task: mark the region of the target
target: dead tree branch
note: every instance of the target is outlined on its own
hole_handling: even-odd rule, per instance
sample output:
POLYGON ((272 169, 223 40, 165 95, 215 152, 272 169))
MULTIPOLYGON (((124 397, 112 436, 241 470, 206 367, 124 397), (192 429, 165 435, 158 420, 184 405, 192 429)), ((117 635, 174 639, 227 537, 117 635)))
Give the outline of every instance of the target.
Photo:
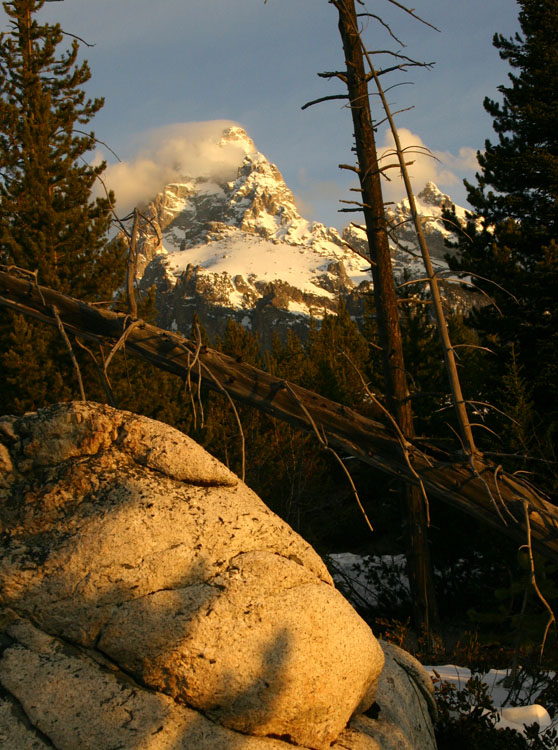
POLYGON ((379 16, 375 14, 368 12, 364 12, 360 13, 357 13, 357 18, 366 17, 372 18, 379 22, 388 32, 392 39, 398 43, 402 47, 406 46, 395 34, 389 25, 379 16))
POLYGON ((81 372, 74 352, 64 327, 58 313, 56 306, 52 304, 52 312, 56 325, 67 348, 76 374, 80 391, 81 399, 84 402, 86 399, 81 372))
POLYGON ((318 440, 324 449, 333 455, 343 470, 350 485, 359 508, 370 531, 374 531, 373 527, 363 506, 359 495, 350 473, 338 454, 328 443, 325 433, 321 434, 311 415, 308 411, 303 402, 301 402, 289 383, 285 381, 284 385, 289 392, 298 404, 310 423, 318 440))
MULTIPOLYGON (((523 544, 527 530, 523 503, 527 504, 533 548, 551 559, 558 560, 558 509, 527 482, 501 470, 496 477, 495 466, 482 458, 476 459, 474 468, 460 456, 447 453, 420 439, 412 440, 412 472, 401 449, 400 438, 391 425, 384 422, 385 416, 379 408, 372 419, 295 384, 289 385, 331 445, 379 470, 416 486, 419 477, 427 493, 477 518, 523 544), (494 496, 501 498, 514 520, 503 525, 491 501, 494 496)), ((112 347, 119 341, 128 354, 148 361, 160 368, 184 378, 194 355, 204 367, 189 373, 193 379, 202 379, 206 387, 222 392, 223 386, 234 400, 252 406, 307 432, 314 429, 301 409, 284 386, 285 381, 256 368, 208 348, 177 335, 141 321, 129 325, 129 316, 87 304, 36 284, 32 278, 0 270, 0 305, 55 326, 57 322, 53 310, 53 304, 66 332, 112 347), (219 384, 202 374, 206 371, 211 373, 219 384)))
POLYGON ((381 99, 383 108, 389 123, 400 165, 400 170, 405 186, 418 241, 429 282, 438 332, 441 340, 444 358, 451 389, 453 402, 460 430, 461 438, 465 450, 473 461, 478 454, 478 450, 475 443, 457 370, 454 353, 442 305, 438 282, 434 271, 417 208, 414 194, 405 162, 405 151, 402 147, 398 131, 395 125, 391 111, 381 84, 376 73, 375 67, 360 35, 358 35, 362 51, 381 99))
POLYGON ((389 2, 410 15, 417 20, 427 26, 440 33, 440 30, 436 26, 418 16, 414 11, 414 10, 407 7, 401 3, 396 0, 387 0, 389 2))
POLYGON ((308 102, 301 107, 302 111, 314 105, 325 101, 336 100, 348 100, 349 96, 345 94, 341 95, 331 95, 319 98, 315 100, 308 102))

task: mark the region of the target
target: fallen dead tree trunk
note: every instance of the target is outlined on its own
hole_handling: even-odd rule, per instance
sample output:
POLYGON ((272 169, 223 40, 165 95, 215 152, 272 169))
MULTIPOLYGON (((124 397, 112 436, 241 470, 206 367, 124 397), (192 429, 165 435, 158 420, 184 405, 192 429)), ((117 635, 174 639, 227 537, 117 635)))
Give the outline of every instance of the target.
POLYGON ((185 378, 188 372, 193 380, 201 379, 206 387, 229 394, 231 398, 259 409, 300 429, 319 432, 328 445, 341 450, 382 471, 413 484, 423 484, 426 492, 482 520, 524 545, 530 529, 533 547, 546 556, 558 560, 558 508, 547 501, 529 484, 480 459, 473 465, 457 456, 443 455, 422 442, 404 443, 391 425, 369 418, 306 389, 273 376, 247 364, 142 321, 70 298, 13 273, 0 271, 0 305, 55 326, 60 321, 68 333, 112 347, 119 341, 129 354, 150 361, 158 367, 185 378))

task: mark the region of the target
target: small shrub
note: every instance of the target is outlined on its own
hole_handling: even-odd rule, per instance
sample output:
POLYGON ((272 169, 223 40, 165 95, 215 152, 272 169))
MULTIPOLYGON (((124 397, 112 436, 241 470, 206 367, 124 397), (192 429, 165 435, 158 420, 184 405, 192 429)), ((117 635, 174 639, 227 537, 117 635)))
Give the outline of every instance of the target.
MULTIPOLYGON (((499 716, 486 686, 480 676, 472 676, 467 682, 464 688, 460 689, 438 678, 434 680, 439 718, 435 728, 438 750, 506 750, 556 750, 558 736, 555 728, 551 727, 541 733, 540 728, 536 723, 526 728, 524 735, 513 729, 507 728, 496 728, 499 716)), ((556 679, 552 678, 549 685, 556 679)))

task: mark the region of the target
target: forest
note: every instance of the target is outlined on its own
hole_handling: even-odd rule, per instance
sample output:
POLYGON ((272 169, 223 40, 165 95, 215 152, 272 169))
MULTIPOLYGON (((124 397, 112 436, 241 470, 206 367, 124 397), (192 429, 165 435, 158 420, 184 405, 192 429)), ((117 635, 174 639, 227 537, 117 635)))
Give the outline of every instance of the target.
MULTIPOLYGON (((384 94, 383 75, 419 63, 400 56, 391 70, 377 69, 362 39, 358 18, 370 14, 359 0, 329 0, 336 12, 347 69, 326 74, 342 82, 351 105, 356 165, 341 165, 357 173, 360 187, 353 209, 365 218, 374 286, 361 327, 356 324, 340 299, 337 314, 311 321, 308 337, 274 338, 271 348, 263 348, 256 335, 230 319, 224 336, 211 341, 196 319, 186 337, 193 355, 213 350, 282 382, 303 411, 309 407, 302 394, 313 393, 390 431, 403 471, 369 463, 327 438, 309 414, 294 420, 229 394, 206 369, 173 369, 133 348, 130 320, 156 326, 154 296, 135 299, 133 288, 134 234, 109 243, 116 196, 91 197, 107 166, 86 161, 97 143, 94 132, 84 130, 103 106, 103 99, 86 99, 83 86, 92 77, 87 62, 80 62, 78 39, 68 43, 60 26, 40 23, 36 15, 46 0, 12 0, 4 4, 12 29, 0 37, 0 306, 1 414, 23 414, 53 403, 86 398, 161 420, 188 434, 240 476, 261 498, 324 556, 348 552, 372 559, 406 558, 406 580, 372 564, 366 573, 379 591, 374 607, 361 601, 358 611, 376 632, 415 653, 423 663, 464 663, 475 668, 518 665, 540 674, 558 666, 558 522, 555 514, 541 532, 519 490, 526 519, 504 519, 516 488, 505 479, 516 480, 552 514, 558 502, 558 90, 558 1, 518 0, 521 33, 510 39, 496 33, 492 44, 511 71, 495 97, 483 100, 495 131, 478 154, 478 174, 466 185, 470 210, 464 223, 447 207, 443 217, 453 236, 447 263, 483 301, 463 316, 444 305, 418 220, 417 229, 428 282, 395 289, 388 242, 392 229, 386 219, 382 190, 385 169, 378 161, 375 136, 378 121, 394 121, 384 94), (441 492, 430 492, 413 469, 413 450, 445 465, 471 466, 471 477, 486 484, 488 511, 466 512, 441 492), (63 298, 72 298, 119 316, 123 335, 96 331, 84 320, 64 319, 63 298), (28 306, 7 277, 60 294, 60 304, 28 306), (492 491, 481 476, 490 471, 492 491)), ((500 747, 490 725, 465 719, 457 729, 465 744, 455 745, 455 719, 448 715, 439 732, 439 747, 500 747)), ((412 187, 405 173, 409 154, 399 145, 394 124, 396 168, 402 172, 412 206, 412 187)), ((551 715, 558 709, 557 678, 548 681, 546 705, 551 715)), ((553 738, 520 738, 513 747, 552 747, 553 738)), ((420 11, 401 7, 421 24, 420 11)))

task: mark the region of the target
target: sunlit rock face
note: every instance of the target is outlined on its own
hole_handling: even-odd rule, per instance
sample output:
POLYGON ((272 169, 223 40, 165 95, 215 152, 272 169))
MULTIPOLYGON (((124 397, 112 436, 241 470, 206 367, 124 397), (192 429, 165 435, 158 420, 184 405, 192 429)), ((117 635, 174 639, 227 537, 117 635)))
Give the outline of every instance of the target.
MULTIPOLYGON (((301 217, 292 194, 277 167, 261 154, 242 127, 232 127, 225 130, 215 147, 227 149, 233 144, 239 156, 235 179, 189 176, 167 185, 141 212, 149 219, 142 224, 138 245, 141 288, 156 288, 156 305, 161 326, 189 334, 195 311, 210 336, 222 335, 229 317, 258 333, 265 346, 270 344, 273 333, 285 338, 289 329, 305 336, 311 318, 318 321, 327 313, 335 313, 341 297, 353 318, 359 320, 362 314, 364 296, 372 287, 367 241, 363 229, 352 224, 340 235, 337 230, 301 217)), ((394 227, 392 252, 395 276, 423 277, 424 273, 411 223, 408 202, 403 201, 390 208, 388 218, 394 227)), ((424 218, 424 227, 436 265, 446 269, 444 240, 449 234, 440 221, 442 207, 451 201, 429 182, 417 199, 418 210, 424 218)))
POLYGON ((273 748, 294 745, 322 750, 338 739, 352 717, 372 705, 384 661, 383 652, 370 629, 334 587, 324 563, 309 545, 274 514, 238 478, 185 435, 160 423, 103 405, 83 402, 57 405, 24 416, 0 418, 0 602, 2 614, 0 621, 0 736, 11 739, 24 736, 59 750, 74 750, 78 747, 172 748, 273 748))

